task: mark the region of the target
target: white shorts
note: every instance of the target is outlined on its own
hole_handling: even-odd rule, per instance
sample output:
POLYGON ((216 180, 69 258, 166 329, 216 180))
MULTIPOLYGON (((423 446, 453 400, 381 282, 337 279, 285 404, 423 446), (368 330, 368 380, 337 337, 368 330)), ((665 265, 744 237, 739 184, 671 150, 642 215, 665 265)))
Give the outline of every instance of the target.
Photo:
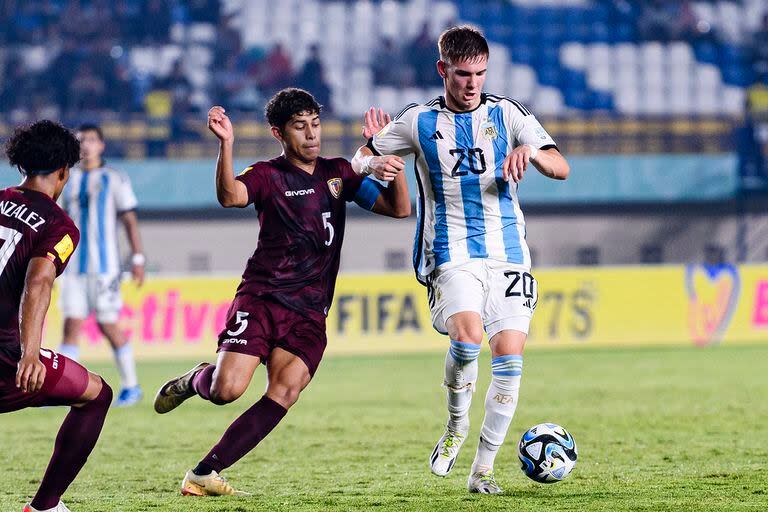
POLYGON ((117 323, 122 306, 122 300, 120 292, 120 275, 99 275, 65 274, 61 280, 61 307, 64 318, 84 319, 88 317, 91 312, 95 313, 97 321, 101 323, 117 323))
POLYGON ((447 334, 446 321, 453 315, 460 312, 475 312, 480 315, 489 340, 496 334, 505 330, 515 330, 528 334, 531 319, 538 299, 538 283, 526 267, 488 259, 474 259, 460 264, 436 269, 427 281, 433 327, 443 334, 447 334))

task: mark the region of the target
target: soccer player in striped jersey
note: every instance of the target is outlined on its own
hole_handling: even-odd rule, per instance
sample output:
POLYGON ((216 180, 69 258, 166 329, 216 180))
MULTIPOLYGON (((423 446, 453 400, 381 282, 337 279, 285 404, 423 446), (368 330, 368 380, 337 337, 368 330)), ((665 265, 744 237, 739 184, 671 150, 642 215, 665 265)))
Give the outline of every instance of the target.
POLYGON ((467 26, 449 28, 440 37, 437 70, 444 81, 444 95, 422 105, 408 105, 393 120, 359 149, 351 163, 356 172, 391 181, 398 173, 382 167, 375 155, 414 155, 418 194, 418 223, 414 251, 414 265, 418 279, 427 286, 434 328, 450 337, 450 347, 446 356, 444 384, 447 389, 448 420, 445 432, 438 441, 430 457, 431 470, 440 477, 449 474, 469 429, 469 409, 478 371, 477 360, 484 331, 488 335, 492 356, 492 380, 485 399, 485 414, 479 443, 468 481, 469 491, 493 494, 502 492, 493 475, 494 461, 515 412, 521 380, 524 345, 537 299, 537 283, 531 273, 530 253, 525 240, 525 225, 516 190, 530 163, 549 178, 564 180, 569 175, 569 165, 556 147, 554 141, 527 108, 515 100, 482 92, 490 49, 481 32, 467 26))
POLYGON ((140 287, 143 283, 145 258, 143 254, 136 212, 137 200, 127 175, 105 165, 102 157, 105 147, 102 130, 97 125, 85 124, 78 129, 77 136, 80 142, 82 159, 80 165, 72 169, 70 180, 62 195, 61 204, 80 229, 81 241, 62 280, 61 303, 64 318, 63 341, 59 351, 72 359, 79 359, 78 339, 83 321, 94 311, 100 331, 111 345, 121 378, 121 389, 114 406, 130 406, 141 400, 142 392, 138 382, 132 346, 118 325, 122 302, 120 291, 121 277, 121 261, 119 252, 117 226, 119 220, 124 224, 132 253, 131 262, 133 278, 140 287))

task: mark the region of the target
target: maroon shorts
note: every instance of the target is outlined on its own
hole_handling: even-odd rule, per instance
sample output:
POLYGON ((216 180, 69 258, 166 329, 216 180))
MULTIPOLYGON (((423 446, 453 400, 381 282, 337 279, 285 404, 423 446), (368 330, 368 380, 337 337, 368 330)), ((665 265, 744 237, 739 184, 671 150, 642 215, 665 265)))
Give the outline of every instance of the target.
POLYGON ((10 412, 30 407, 65 405, 76 403, 85 392, 89 381, 88 371, 78 363, 62 355, 46 349, 41 349, 39 358, 46 368, 45 380, 41 389, 37 392, 27 393, 16 387, 17 363, 10 359, 0 354, 0 413, 10 412))
POLYGON ((273 348, 281 348, 299 357, 307 366, 313 377, 322 358, 327 343, 324 318, 314 318, 294 311, 268 298, 245 295, 236 295, 229 311, 226 326, 219 336, 218 351, 236 352, 258 357, 265 363, 273 348))

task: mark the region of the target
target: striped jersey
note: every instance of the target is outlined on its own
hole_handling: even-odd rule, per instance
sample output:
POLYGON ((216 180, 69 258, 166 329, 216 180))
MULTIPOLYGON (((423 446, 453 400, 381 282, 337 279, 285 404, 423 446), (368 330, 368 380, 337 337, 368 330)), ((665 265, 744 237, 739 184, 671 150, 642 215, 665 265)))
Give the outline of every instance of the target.
POLYGON ((442 96, 423 105, 413 104, 407 106, 384 128, 368 142, 368 147, 376 154, 414 155, 416 179, 418 187, 417 230, 414 245, 413 262, 417 275, 422 281, 437 267, 462 263, 474 258, 484 258, 508 262, 530 268, 530 252, 525 239, 525 220, 518 201, 517 186, 513 181, 503 181, 502 164, 508 154, 518 145, 529 144, 541 149, 556 147, 554 141, 528 109, 513 99, 483 93, 479 106, 473 111, 458 113, 448 109, 442 96))
POLYGON ((120 272, 121 266, 118 244, 117 221, 118 215, 137 208, 137 200, 127 175, 114 169, 104 166, 88 171, 75 167, 71 171, 69 180, 60 199, 61 204, 80 230, 80 243, 72 258, 67 270, 67 274, 88 274, 113 275, 120 272))

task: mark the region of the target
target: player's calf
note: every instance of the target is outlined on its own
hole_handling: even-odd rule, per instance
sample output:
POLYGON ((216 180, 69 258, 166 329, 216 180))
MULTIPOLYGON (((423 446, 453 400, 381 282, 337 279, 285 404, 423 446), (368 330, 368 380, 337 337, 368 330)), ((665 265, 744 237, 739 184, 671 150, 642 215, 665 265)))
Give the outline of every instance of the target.
POLYGON ((63 360, 65 367, 62 377, 51 392, 52 398, 49 404, 62 404, 61 397, 69 393, 72 383, 87 379, 86 391, 72 402, 72 406, 60 428, 55 442, 53 454, 39 488, 30 506, 38 510, 58 510, 61 497, 85 464, 99 437, 113 397, 112 388, 97 375, 90 373, 74 361, 63 360))
POLYGON ((486 412, 481 431, 481 435, 475 459, 472 466, 472 473, 480 473, 485 474, 492 471, 495 458, 505 438, 517 405, 521 380, 523 361, 523 355, 502 355, 492 358, 492 379, 486 396, 485 407, 486 412))
POLYGON ((480 351, 480 345, 452 340, 445 361, 445 377, 444 384, 447 390, 447 401, 449 416, 445 431, 436 444, 430 456, 430 466, 433 473, 439 476, 446 476, 452 469, 469 428, 469 410, 478 372, 477 361, 480 351))

